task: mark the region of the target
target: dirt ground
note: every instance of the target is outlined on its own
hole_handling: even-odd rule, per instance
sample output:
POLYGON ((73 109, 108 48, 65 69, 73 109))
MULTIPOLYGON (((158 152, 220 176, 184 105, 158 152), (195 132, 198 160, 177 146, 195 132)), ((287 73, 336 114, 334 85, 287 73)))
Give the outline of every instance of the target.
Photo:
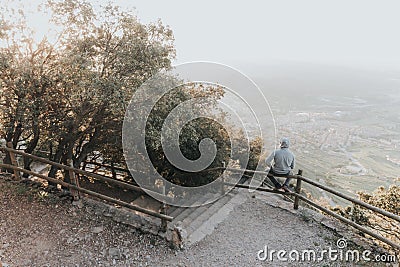
MULTIPOLYGON (((257 253, 266 247, 276 250, 299 250, 312 249, 317 251, 336 246, 337 241, 341 236, 309 218, 305 218, 271 205, 260 199, 249 197, 245 202, 235 208, 224 222, 219 224, 213 233, 191 247, 181 251, 173 250, 163 238, 142 232, 130 226, 115 222, 110 218, 97 213, 90 207, 72 205, 70 198, 47 193, 40 188, 36 188, 8 179, 0 174, 0 261, 3 266, 168 266, 310 266, 310 262, 296 262, 260 260, 257 253)), ((313 262, 312 266, 387 266, 381 264, 360 262, 324 261, 313 262)))

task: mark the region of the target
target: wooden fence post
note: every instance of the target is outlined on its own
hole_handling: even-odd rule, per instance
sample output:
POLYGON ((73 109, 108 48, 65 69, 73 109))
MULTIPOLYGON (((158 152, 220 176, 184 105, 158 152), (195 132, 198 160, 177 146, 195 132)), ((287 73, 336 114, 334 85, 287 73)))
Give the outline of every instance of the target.
MULTIPOLYGON (((167 220, 163 219, 161 219, 161 230, 162 232, 166 232, 167 230, 167 222, 168 224, 167 220)), ((164 215, 167 215, 167 206, 165 202, 162 204, 161 211, 160 213, 164 215)))
POLYGON ((111 171, 113 179, 117 179, 117 175, 116 170, 114 164, 114 162, 111 162, 111 171))
MULTIPOLYGON (((166 232, 167 230, 167 220, 163 219, 161 219, 161 230, 162 232, 166 232)), ((160 213, 164 215, 167 215, 167 206, 165 201, 163 201, 161 208, 160 213)), ((166 193, 166 185, 164 180, 163 185, 163 191, 162 193, 165 197, 166 193)))
MULTIPOLYGON (((11 163, 14 166, 18 167, 18 162, 16 158, 16 155, 12 152, 10 151, 8 152, 10 157, 11 163)), ((21 176, 19 172, 20 171, 15 170, 13 171, 14 175, 14 179, 19 180, 21 180, 21 176)), ((13 145, 12 142, 7 142, 7 147, 13 149, 13 145)))
POLYGON ((225 161, 222 161, 223 167, 221 168, 224 168, 222 177, 220 178, 222 178, 221 181, 222 179, 221 184, 221 194, 223 195, 221 195, 222 197, 225 193, 225 189, 224 182, 225 184, 224 174, 226 166, 226 165, 225 161))
MULTIPOLYGON (((69 177, 72 185, 76 185, 74 186, 80 187, 79 185, 79 181, 76 173, 72 170, 68 170, 69 177)), ((80 199, 80 193, 79 191, 74 189, 70 189, 72 196, 73 196, 73 200, 76 201, 80 199)), ((72 160, 68 160, 68 166, 73 167, 73 165, 72 160)))
MULTIPOLYGON (((295 193, 300 194, 301 190, 301 184, 302 180, 298 178, 297 179, 296 187, 295 189, 295 193)), ((295 210, 297 210, 299 206, 299 197, 297 196, 295 196, 294 207, 295 210)), ((303 171, 299 169, 297 175, 302 176, 303 171)))

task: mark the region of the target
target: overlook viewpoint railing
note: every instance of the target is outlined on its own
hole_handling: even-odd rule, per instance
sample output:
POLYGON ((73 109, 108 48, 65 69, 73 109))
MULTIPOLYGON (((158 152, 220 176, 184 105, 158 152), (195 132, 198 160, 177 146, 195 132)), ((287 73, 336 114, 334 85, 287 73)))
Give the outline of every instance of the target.
MULTIPOLYGON (((127 189, 143 193, 146 193, 142 188, 119 180, 114 179, 101 175, 79 169, 69 166, 53 162, 49 160, 17 150, 7 147, 1 147, 0 151, 6 152, 10 154, 11 164, 0 163, 0 167, 6 169, 13 170, 15 179, 20 180, 21 178, 20 173, 25 173, 65 187, 71 190, 71 194, 76 201, 80 198, 80 192, 115 204, 159 218, 163 221, 172 221, 173 217, 134 205, 87 189, 80 187, 77 174, 83 175, 87 177, 91 177, 99 180, 114 184, 124 189, 127 189), (69 183, 28 170, 19 167, 16 159, 16 155, 29 158, 35 161, 54 166, 69 173, 71 183, 69 183)), ((158 194, 155 191, 154 194, 158 194)))
MULTIPOLYGON (((150 210, 88 190, 79 186, 77 175, 83 175, 118 185, 119 187, 145 193, 142 188, 125 182, 101 175, 53 162, 49 160, 7 147, 0 147, 0 151, 10 154, 11 164, 5 164, 1 163, 0 167, 13 170, 15 179, 21 179, 20 172, 41 178, 53 183, 58 184, 70 189, 73 197, 76 200, 80 198, 79 192, 81 192, 115 204, 162 219, 162 230, 166 231, 166 223, 173 220, 173 217, 167 215, 165 209, 162 209, 160 213, 150 210), (54 166, 62 170, 69 172, 71 183, 69 183, 18 167, 18 163, 16 159, 16 155, 29 158, 36 161, 54 166)), ((326 208, 306 197, 300 194, 303 182, 320 189, 365 208, 373 212, 390 218, 400 223, 400 216, 364 202, 360 200, 342 193, 303 176, 300 169, 298 174, 287 176, 296 180, 295 192, 283 192, 263 187, 254 187, 244 184, 234 184, 224 183, 228 186, 255 190, 294 197, 294 209, 298 209, 300 201, 301 201, 351 226, 360 231, 389 245, 396 250, 400 251, 400 245, 340 215, 326 208)), ((257 174, 267 176, 267 172, 220 167, 220 168, 207 169, 208 172, 225 170, 235 172, 245 172, 249 174, 257 174)), ((164 200, 166 195, 160 195, 164 200)), ((119 171, 128 171, 120 168, 119 171)))
MULTIPOLYGON (((299 174, 284 176, 297 180, 295 190, 294 192, 283 192, 262 187, 253 187, 249 185, 239 184, 234 185, 232 184, 227 184, 239 188, 243 188, 267 192, 284 195, 289 195, 294 196, 294 209, 298 209, 300 200, 309 205, 351 226, 365 234, 367 234, 389 245, 396 250, 400 251, 400 245, 354 222, 328 209, 300 194, 301 191, 302 181, 312 186, 316 187, 355 204, 363 207, 373 212, 390 218, 400 223, 400 216, 397 215, 367 203, 353 197, 349 196, 329 187, 321 184, 306 177, 302 176, 302 170, 299 170, 299 174)), ((243 169, 222 168, 215 168, 207 170, 208 171, 226 170, 234 172, 243 172, 263 175, 266 177, 269 172, 243 169)))

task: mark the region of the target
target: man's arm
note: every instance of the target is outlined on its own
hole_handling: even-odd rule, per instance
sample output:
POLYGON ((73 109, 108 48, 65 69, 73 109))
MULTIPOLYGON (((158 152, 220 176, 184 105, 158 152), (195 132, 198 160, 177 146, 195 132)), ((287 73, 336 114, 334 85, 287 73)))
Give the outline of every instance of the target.
POLYGON ((276 151, 272 152, 266 159, 265 162, 268 167, 270 167, 273 165, 271 164, 273 159, 274 159, 275 153, 275 152, 276 151))
POLYGON ((293 170, 295 166, 295 156, 293 156, 293 158, 292 162, 290 166, 291 169, 293 170))

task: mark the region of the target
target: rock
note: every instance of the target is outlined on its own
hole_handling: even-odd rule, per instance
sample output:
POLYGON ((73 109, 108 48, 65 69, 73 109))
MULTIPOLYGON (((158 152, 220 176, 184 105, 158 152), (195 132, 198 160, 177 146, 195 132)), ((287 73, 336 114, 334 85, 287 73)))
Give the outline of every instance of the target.
POLYGON ((104 213, 100 210, 95 210, 94 213, 95 215, 99 216, 103 214, 104 213))
POLYGON ((104 227, 103 226, 99 226, 97 227, 93 227, 91 230, 92 233, 98 234, 102 232, 103 230, 104 232, 104 227))
POLYGON ((11 245, 8 243, 4 244, 3 244, 2 248, 5 249, 9 247, 11 245))
POLYGON ((72 204, 73 205, 79 208, 79 209, 83 208, 83 204, 81 200, 76 200, 78 201, 73 201, 72 204))
POLYGON ((117 248, 109 248, 108 253, 109 256, 114 259, 120 259, 121 257, 121 253, 119 249, 117 248))
POLYGON ((25 260, 20 264, 23 266, 32 266, 32 261, 28 259, 26 260, 25 260))
POLYGON ((59 233, 59 235, 63 235, 66 231, 66 229, 62 229, 59 233))
POLYGON ((186 230, 179 226, 177 226, 173 229, 172 234, 172 238, 171 240, 173 247, 181 249, 183 249, 185 243, 187 238, 187 234, 186 230))
POLYGON ((122 254, 123 255, 125 259, 129 259, 130 258, 129 249, 125 249, 122 254))
POLYGON ((76 240, 76 239, 72 237, 69 237, 66 242, 68 243, 66 244, 70 244, 77 241, 76 240))

